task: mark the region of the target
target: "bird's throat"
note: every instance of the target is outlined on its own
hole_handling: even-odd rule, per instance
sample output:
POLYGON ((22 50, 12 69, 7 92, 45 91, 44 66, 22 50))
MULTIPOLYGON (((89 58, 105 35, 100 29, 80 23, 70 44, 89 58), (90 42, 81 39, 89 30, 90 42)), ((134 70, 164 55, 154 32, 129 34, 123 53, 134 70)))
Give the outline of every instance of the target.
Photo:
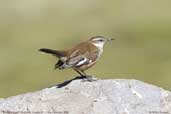
POLYGON ((99 50, 99 57, 103 52, 104 43, 93 43, 93 45, 95 45, 99 50))

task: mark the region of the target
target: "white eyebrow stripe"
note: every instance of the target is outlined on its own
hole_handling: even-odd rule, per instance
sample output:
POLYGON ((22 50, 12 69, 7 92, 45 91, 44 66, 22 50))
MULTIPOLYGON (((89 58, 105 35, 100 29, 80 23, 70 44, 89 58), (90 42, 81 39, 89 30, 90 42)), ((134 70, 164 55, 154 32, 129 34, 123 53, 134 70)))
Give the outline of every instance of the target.
POLYGON ((79 66, 85 63, 85 62, 89 59, 85 58, 84 59, 80 61, 75 65, 78 66, 79 66))
POLYGON ((101 40, 103 38, 98 37, 100 38, 92 39, 95 41, 101 40))

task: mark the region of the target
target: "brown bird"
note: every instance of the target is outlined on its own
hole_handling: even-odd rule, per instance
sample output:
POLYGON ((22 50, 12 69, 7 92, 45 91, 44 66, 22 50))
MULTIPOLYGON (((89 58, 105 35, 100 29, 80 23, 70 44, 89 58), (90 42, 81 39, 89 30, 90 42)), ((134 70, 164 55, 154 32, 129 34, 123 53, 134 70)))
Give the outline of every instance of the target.
POLYGON ((92 37, 88 40, 84 42, 82 42, 73 47, 69 49, 63 50, 56 50, 43 48, 38 51, 40 51, 46 53, 51 54, 59 59, 57 63, 55 65, 55 69, 60 69, 71 68, 73 69, 82 76, 84 77, 88 77, 84 71, 93 66, 98 60, 100 56, 103 52, 103 48, 105 43, 109 41, 113 40, 115 39, 109 38, 105 38, 101 36, 94 36, 96 37, 92 37))

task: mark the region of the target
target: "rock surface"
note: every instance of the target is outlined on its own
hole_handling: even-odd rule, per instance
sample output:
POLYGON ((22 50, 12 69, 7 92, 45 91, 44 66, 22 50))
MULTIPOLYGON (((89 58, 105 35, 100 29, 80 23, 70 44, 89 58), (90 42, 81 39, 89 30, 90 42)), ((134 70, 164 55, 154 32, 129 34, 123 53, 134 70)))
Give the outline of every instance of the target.
POLYGON ((145 83, 140 81, 135 80, 117 79, 114 80, 101 80, 90 82, 83 82, 80 80, 74 80, 69 84, 61 88, 53 87, 44 89, 40 91, 16 96, 5 99, 0 99, 0 113, 9 114, 67 114, 171 114, 171 93, 161 88, 151 85, 145 83))

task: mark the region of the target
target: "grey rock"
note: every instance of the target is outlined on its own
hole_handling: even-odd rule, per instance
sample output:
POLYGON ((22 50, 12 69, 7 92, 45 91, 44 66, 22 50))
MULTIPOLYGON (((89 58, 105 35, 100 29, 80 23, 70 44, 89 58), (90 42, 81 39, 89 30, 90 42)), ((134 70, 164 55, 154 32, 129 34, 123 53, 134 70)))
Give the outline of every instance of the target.
POLYGON ((9 114, 7 113, 28 114, 171 114, 171 92, 165 90, 161 88, 139 81, 135 80, 118 79, 112 80, 99 80, 91 82, 87 81, 83 82, 80 80, 74 80, 69 84, 61 88, 52 87, 41 90, 37 92, 29 93, 8 98, 4 99, 0 99, 0 113, 4 113, 9 114))

